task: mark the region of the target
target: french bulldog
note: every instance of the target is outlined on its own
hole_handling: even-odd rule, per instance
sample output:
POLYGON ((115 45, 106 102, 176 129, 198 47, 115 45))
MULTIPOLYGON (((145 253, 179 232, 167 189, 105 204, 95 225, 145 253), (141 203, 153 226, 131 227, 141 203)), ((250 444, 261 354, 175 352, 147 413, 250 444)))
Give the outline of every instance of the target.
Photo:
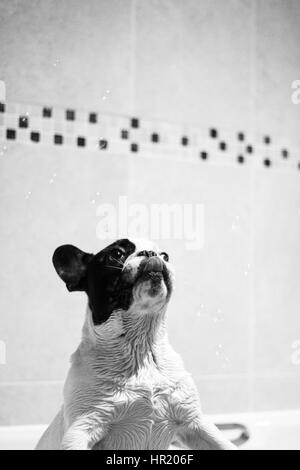
POLYGON ((218 428, 206 420, 202 413, 197 389, 190 374, 186 371, 182 360, 169 343, 166 322, 167 309, 174 285, 174 273, 167 253, 160 251, 156 245, 149 241, 120 239, 96 254, 86 253, 71 245, 63 245, 56 249, 53 256, 54 267, 69 291, 84 291, 87 296, 87 306, 81 341, 78 348, 71 357, 71 365, 64 387, 63 405, 37 445, 36 449, 89 450, 166 450, 171 446, 200 450, 234 449, 233 444, 226 439, 218 428))

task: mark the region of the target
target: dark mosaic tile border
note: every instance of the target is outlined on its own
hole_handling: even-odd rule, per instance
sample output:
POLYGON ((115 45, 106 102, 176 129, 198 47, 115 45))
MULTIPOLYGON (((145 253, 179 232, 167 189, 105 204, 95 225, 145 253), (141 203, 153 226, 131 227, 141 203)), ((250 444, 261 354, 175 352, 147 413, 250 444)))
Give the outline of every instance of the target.
POLYGON ((299 151, 279 144, 271 135, 249 136, 244 131, 240 130, 225 132, 215 127, 201 128, 182 126, 167 123, 144 120, 136 117, 105 115, 95 111, 88 111, 36 105, 5 103, 0 101, 0 141, 14 141, 44 145, 65 146, 77 148, 81 150, 91 150, 112 153, 131 153, 145 155, 157 154, 171 158, 190 159, 206 162, 212 162, 242 166, 252 165, 265 168, 278 167, 287 167, 300 170, 300 158, 299 151))

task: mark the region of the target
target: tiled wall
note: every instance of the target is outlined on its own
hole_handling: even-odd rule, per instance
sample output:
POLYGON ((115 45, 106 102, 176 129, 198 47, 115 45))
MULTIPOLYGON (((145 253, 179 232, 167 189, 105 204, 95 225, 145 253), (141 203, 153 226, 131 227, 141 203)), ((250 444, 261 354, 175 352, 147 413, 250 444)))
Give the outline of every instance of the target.
POLYGON ((3 0, 0 4, 0 48, 1 54, 0 77, 6 84, 6 102, 0 105, 0 227, 2 268, 0 272, 0 341, 6 345, 6 365, 0 363, 0 424, 48 422, 59 405, 69 356, 78 344, 86 298, 80 293, 68 294, 51 265, 52 251, 61 243, 73 243, 88 251, 100 249, 104 243, 96 238, 96 208, 101 201, 117 204, 119 195, 127 195, 130 202, 155 203, 202 203, 205 209, 205 245, 199 252, 186 250, 184 241, 160 241, 170 254, 177 270, 177 287, 169 313, 170 340, 183 356, 198 384, 205 412, 217 412, 300 407, 300 365, 292 360, 293 346, 300 337, 299 292, 297 288, 300 266, 300 202, 299 139, 300 107, 291 103, 291 82, 297 78, 300 55, 299 1, 235 0, 141 0, 35 1, 3 0))

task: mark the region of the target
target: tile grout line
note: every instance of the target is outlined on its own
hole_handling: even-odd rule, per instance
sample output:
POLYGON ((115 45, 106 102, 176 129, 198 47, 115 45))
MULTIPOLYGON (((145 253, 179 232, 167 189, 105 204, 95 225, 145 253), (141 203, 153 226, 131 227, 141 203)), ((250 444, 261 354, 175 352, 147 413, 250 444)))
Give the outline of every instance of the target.
MULTIPOLYGON (((248 411, 252 411, 254 407, 255 366, 255 341, 256 319, 256 309, 254 296, 255 290, 254 268, 255 258, 254 229, 253 225, 254 221, 254 206, 255 194, 254 190, 255 182, 255 168, 252 166, 250 170, 250 178, 249 182, 250 186, 250 219, 249 223, 250 227, 249 253, 250 263, 249 302, 249 319, 248 323, 249 333, 248 358, 248 411)), ((257 60, 256 27, 256 18, 257 14, 256 7, 256 0, 251 3, 251 31, 250 54, 250 70, 251 78, 250 82, 251 90, 250 89, 251 96, 256 96, 257 78, 256 60, 257 60)), ((256 108, 256 101, 254 100, 251 105, 251 125, 251 131, 254 135, 257 131, 256 126, 255 114, 256 108)))
POLYGON ((136 25, 137 7, 136 0, 131 0, 130 15, 130 109, 129 107, 132 117, 135 113, 136 109, 135 95, 136 77, 136 25))

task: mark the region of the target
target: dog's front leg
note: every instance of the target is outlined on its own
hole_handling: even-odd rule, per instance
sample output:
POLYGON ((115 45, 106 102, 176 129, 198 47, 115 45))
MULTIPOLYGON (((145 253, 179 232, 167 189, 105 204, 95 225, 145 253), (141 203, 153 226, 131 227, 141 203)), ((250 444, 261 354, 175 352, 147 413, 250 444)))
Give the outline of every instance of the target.
POLYGON ((85 416, 75 420, 75 421, 65 433, 63 437, 61 446, 62 450, 91 450, 95 444, 103 438, 104 434, 104 427, 101 423, 100 419, 94 416, 85 416))
POLYGON ((205 421, 205 419, 201 417, 201 418, 185 424, 181 426, 177 434, 181 442, 190 449, 197 450, 235 450, 236 448, 230 441, 226 439, 218 428, 213 424, 205 421))

